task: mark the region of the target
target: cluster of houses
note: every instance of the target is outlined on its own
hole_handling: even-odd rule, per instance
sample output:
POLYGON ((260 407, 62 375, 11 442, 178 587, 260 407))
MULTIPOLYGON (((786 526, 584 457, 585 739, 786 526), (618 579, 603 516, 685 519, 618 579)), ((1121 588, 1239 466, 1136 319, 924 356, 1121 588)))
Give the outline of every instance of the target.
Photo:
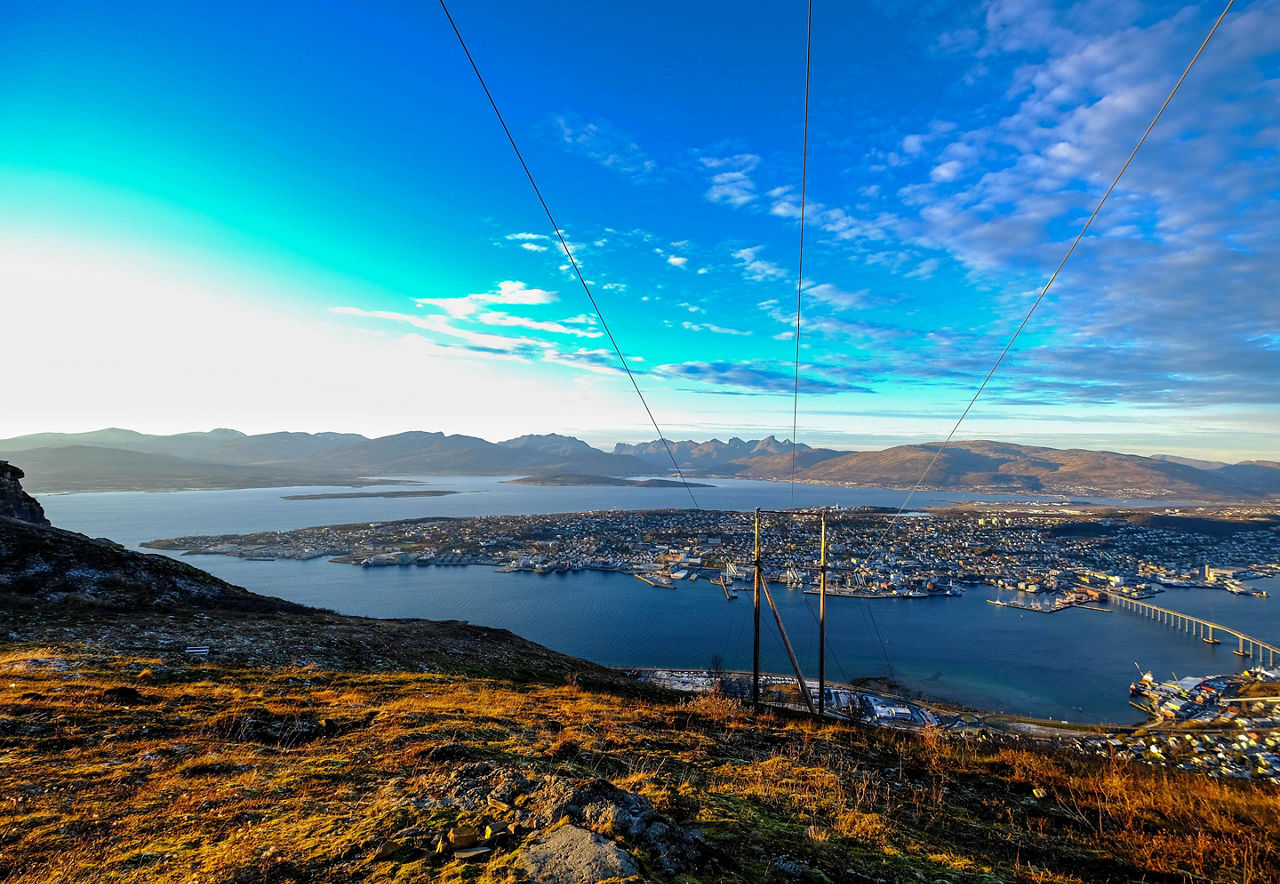
POLYGON ((1173 767, 1217 778, 1248 778, 1280 784, 1280 733, 1242 727, 1234 730, 1202 732, 1149 733, 1139 736, 1120 737, 1113 735, 1083 738, 1072 741, 1072 748, 1085 753, 1105 757, 1114 757, 1162 767, 1173 767))
MULTIPOLYGON (((884 513, 834 509, 828 513, 828 564, 834 573, 829 585, 858 581, 863 585, 899 582, 976 582, 1026 592, 1056 592, 1088 587, 1142 596, 1159 590, 1161 583, 1231 587, 1236 579, 1280 572, 1280 532, 1273 527, 1213 534, 1133 523, 1123 518, 1095 517, 1062 508, 1047 507, 995 516, 956 511, 891 520, 884 513)), ((358 565, 479 564, 543 572, 591 569, 713 577, 731 563, 746 567, 754 558, 754 526, 751 513, 701 510, 609 511, 579 513, 416 520, 319 527, 259 534, 194 537, 152 542, 154 546, 259 559, 329 557, 335 561, 358 565)), ((761 520, 761 558, 772 576, 798 570, 812 583, 819 544, 818 519, 772 515, 761 520)))

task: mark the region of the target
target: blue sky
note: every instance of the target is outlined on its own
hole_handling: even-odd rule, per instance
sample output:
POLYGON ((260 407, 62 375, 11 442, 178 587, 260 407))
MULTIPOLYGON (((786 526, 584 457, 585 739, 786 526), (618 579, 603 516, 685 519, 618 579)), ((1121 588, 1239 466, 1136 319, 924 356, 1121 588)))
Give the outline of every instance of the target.
MULTIPOLYGON (((50 3, 10 4, 0 16, 0 288, 5 289, 9 408, 0 417, 0 435, 118 425, 159 433, 208 428, 467 432, 495 440, 526 432, 569 432, 600 444, 655 436, 438 6, 406 3, 50 3)), ((1138 2, 839 3, 815 2, 799 440, 815 445, 869 449, 945 436, 1221 8, 1138 2)), ((791 435, 804 49, 804 3, 534 4, 475 0, 452 10, 663 429, 671 438, 791 435)), ((957 437, 1244 459, 1280 457, 1280 312, 1275 231, 1280 230, 1280 0, 1238 3, 957 437)))

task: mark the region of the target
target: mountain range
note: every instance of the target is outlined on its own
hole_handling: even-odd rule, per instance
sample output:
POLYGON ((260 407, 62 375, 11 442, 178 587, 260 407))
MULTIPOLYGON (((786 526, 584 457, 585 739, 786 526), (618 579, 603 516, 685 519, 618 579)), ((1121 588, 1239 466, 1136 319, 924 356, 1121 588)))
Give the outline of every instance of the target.
POLYGON ((0 459, 18 464, 27 474, 27 487, 38 492, 153 490, 371 484, 372 478, 435 475, 566 475, 653 476, 673 473, 668 446, 685 475, 764 479, 893 488, 912 488, 929 469, 921 488, 962 492, 1004 492, 1200 501, 1267 500, 1280 497, 1280 462, 1248 461, 1234 464, 1161 455, 1151 457, 1080 449, 1057 449, 981 440, 951 443, 939 453, 939 443, 898 446, 880 451, 845 451, 797 445, 793 456, 791 443, 771 436, 758 440, 660 441, 615 445, 610 453, 563 434, 526 435, 496 443, 472 436, 416 431, 375 438, 343 433, 277 433, 250 435, 229 429, 161 436, 114 428, 78 434, 37 434, 0 440, 0 459))

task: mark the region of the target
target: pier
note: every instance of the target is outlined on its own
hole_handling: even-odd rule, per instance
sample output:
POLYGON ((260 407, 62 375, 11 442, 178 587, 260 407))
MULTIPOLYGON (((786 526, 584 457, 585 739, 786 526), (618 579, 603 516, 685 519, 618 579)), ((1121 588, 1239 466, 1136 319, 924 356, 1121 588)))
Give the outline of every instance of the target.
POLYGON ((1265 655, 1267 667, 1274 667, 1280 648, 1223 625, 1170 610, 1114 592, 1105 591, 1107 596, 1119 607, 1142 615, 1180 630, 1211 644, 1221 643, 1216 633, 1236 637, 1238 647, 1233 651, 1238 657, 1255 657, 1261 666, 1265 655))

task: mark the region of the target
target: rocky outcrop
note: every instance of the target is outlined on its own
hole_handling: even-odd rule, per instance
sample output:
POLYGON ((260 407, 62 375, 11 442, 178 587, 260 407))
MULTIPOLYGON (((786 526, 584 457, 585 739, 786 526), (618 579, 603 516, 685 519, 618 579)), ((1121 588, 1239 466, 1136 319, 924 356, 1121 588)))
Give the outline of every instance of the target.
POLYGON ((46 517, 40 504, 23 490, 20 481, 25 475, 22 470, 5 461, 0 461, 0 515, 22 521, 45 526, 50 524, 46 517))
MULTIPOLYGON (((505 839, 514 836, 521 847, 520 863, 532 881, 560 884, 581 884, 637 874, 636 852, 644 855, 647 869, 667 877, 691 871, 706 858, 706 841, 700 832, 681 825, 657 811, 648 798, 620 788, 603 779, 547 774, 539 777, 511 767, 482 761, 459 764, 446 777, 429 784, 414 803, 425 811, 452 808, 472 814, 487 814, 501 822, 505 839)), ((463 761, 474 753, 460 743, 438 745, 429 758, 433 761, 463 761)))
POLYGON ((140 611, 149 608, 219 608, 255 611, 306 610, 301 606, 247 592, 196 568, 160 555, 145 555, 128 550, 107 539, 92 539, 77 533, 7 517, 0 517, 0 608, 7 603, 41 607, 51 603, 80 605, 98 609, 140 611))
POLYGON ((51 526, 39 503, 21 488, 22 469, 0 460, 0 602, 38 607, 49 603, 74 604, 102 609, 135 610, 156 606, 167 608, 230 608, 255 611, 304 610, 301 606, 255 595, 189 565, 163 556, 135 553, 108 539, 95 539, 51 526))

